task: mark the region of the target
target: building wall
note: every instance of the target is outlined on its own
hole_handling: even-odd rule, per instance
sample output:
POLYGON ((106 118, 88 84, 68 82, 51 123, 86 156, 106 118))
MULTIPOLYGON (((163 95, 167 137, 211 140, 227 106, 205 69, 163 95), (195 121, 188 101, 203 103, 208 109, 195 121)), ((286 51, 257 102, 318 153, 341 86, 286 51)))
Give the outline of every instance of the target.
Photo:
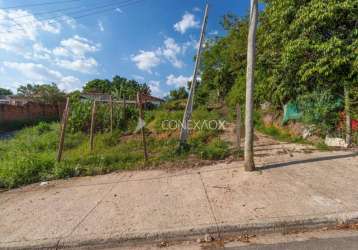
POLYGON ((59 119, 62 113, 64 108, 64 104, 54 105, 35 103, 30 102, 24 105, 20 105, 0 104, 0 126, 5 125, 8 127, 12 125, 10 124, 29 123, 44 120, 59 119))

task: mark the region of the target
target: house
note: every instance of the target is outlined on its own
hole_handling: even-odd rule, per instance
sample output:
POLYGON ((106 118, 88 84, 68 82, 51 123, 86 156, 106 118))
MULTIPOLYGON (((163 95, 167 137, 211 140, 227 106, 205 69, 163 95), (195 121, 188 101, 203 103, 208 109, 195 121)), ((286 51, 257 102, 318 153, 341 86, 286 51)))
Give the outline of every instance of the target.
POLYGON ((28 103, 33 102, 33 99, 28 97, 20 96, 8 96, 9 98, 9 104, 12 105, 21 105, 19 106, 26 105, 28 103))
POLYGON ((156 106, 160 106, 161 104, 165 102, 163 99, 149 95, 144 95, 143 97, 143 101, 146 102, 152 103, 152 104, 156 106))
POLYGON ((10 104, 9 96, 0 96, 0 104, 10 104))
POLYGON ((81 95, 81 99, 86 99, 100 101, 109 102, 111 97, 111 95, 103 93, 84 93, 82 94, 81 95))
MULTIPOLYGON (((81 99, 88 100, 93 100, 105 102, 109 102, 111 99, 111 95, 103 93, 85 93, 81 94, 81 99)), ((157 97, 152 96, 148 95, 143 95, 143 102, 147 103, 151 103, 156 106, 158 106, 164 102, 164 100, 157 97)), ((126 100, 126 103, 129 104, 136 104, 136 100, 126 100)), ((120 102, 124 101, 122 99, 118 100, 114 98, 112 100, 115 102, 120 102)))

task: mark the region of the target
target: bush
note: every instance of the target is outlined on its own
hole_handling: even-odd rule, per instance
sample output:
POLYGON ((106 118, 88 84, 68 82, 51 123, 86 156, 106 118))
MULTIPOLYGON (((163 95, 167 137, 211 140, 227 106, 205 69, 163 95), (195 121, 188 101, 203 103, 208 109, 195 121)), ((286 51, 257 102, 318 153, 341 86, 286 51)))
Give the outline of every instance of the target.
POLYGON ((54 165, 54 155, 41 154, 37 155, 33 154, 24 154, 13 157, 1 162, 0 175, 0 180, 6 187, 10 188, 25 184, 29 184, 35 182, 41 181, 47 179, 54 165))
POLYGON ((343 107, 342 100, 334 95, 329 91, 324 90, 320 91, 317 90, 313 92, 302 96, 298 97, 300 109, 303 113, 302 121, 307 124, 314 124, 320 131, 323 136, 335 130, 339 121, 339 112, 343 107))
POLYGON ((228 143, 223 141, 219 139, 214 139, 209 143, 205 145, 201 145, 203 146, 198 150, 200 150, 200 154, 202 159, 215 160, 220 160, 225 158, 230 154, 229 147, 228 143))

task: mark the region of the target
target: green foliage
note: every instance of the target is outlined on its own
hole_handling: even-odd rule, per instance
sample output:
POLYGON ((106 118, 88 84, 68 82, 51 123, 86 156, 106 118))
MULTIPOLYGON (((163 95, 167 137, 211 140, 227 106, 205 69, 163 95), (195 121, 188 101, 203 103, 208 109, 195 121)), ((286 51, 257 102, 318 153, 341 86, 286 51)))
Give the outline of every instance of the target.
MULTIPOLYGON (((133 134, 128 137, 119 130, 115 129, 112 134, 108 133, 96 133, 94 140, 95 150, 90 153, 88 141, 89 135, 81 132, 71 133, 66 133, 63 159, 60 164, 55 161, 58 144, 59 124, 55 123, 48 124, 41 123, 36 126, 27 128, 17 132, 14 138, 4 141, 0 141, 0 186, 11 188, 40 181, 77 176, 103 174, 120 169, 135 169, 142 168, 144 164, 143 148, 140 134, 133 134)), ((168 119, 167 112, 161 111, 150 116, 149 119, 153 119, 150 125, 155 124, 158 128, 153 135, 149 132, 147 139, 150 158, 147 163, 148 167, 174 162, 181 162, 190 154, 202 159, 216 160, 225 158, 230 152, 226 144, 220 141, 211 142, 218 136, 219 131, 194 131, 195 136, 190 141, 191 146, 187 152, 177 154, 178 141, 176 133, 171 137, 170 132, 162 130, 159 125, 163 119, 168 119), (158 135, 161 131, 164 133, 158 135)), ((182 121, 182 111, 171 112, 169 116, 172 119, 182 121)), ((207 112, 199 118, 212 118, 215 116, 207 112)))
POLYGON ((226 158, 229 154, 230 156, 229 143, 225 142, 218 138, 216 138, 210 141, 208 136, 202 133, 200 135, 191 140, 191 147, 192 151, 198 154, 202 159, 209 160, 220 160, 226 158))
POLYGON ((161 106, 162 109, 165 110, 171 111, 180 110, 184 110, 186 106, 187 100, 188 99, 181 99, 177 100, 168 100, 163 104, 161 106))
POLYGON ((141 84, 134 80, 129 80, 123 77, 118 76, 114 76, 112 81, 99 79, 95 79, 87 82, 83 88, 83 91, 89 93, 104 93, 113 95, 117 99, 121 99, 124 97, 127 99, 135 99, 137 92, 141 92, 146 94, 150 94, 150 87, 146 84, 141 84))
POLYGON ((56 104, 59 102, 63 102, 65 99, 65 93, 59 89, 55 83, 50 83, 52 84, 44 84, 40 85, 36 84, 33 85, 29 84, 20 86, 17 90, 17 95, 27 97, 39 102, 52 104, 56 104))
MULTIPOLYGON (((89 131, 91 120, 92 109, 93 101, 80 99, 78 95, 71 97, 70 106, 70 112, 68 122, 68 127, 69 131, 73 133, 81 131, 89 131)), ((125 111, 122 106, 114 104, 113 107, 113 125, 114 129, 124 129, 128 128, 129 124, 137 120, 138 116, 138 109, 132 106, 127 106, 125 111), (125 114, 126 120, 123 120, 124 116, 123 112, 127 112, 125 114)), ((110 109, 108 103, 101 103, 96 103, 96 108, 95 131, 108 131, 110 128, 110 109)))
POLYGON ((313 91, 320 91, 329 89, 333 92, 343 95, 343 84, 357 82, 357 40, 358 34, 357 23, 356 4, 350 0, 337 1, 331 0, 302 1, 274 0, 268 2, 260 20, 259 35, 259 52, 258 61, 259 67, 267 77, 265 78, 269 100, 278 105, 313 91))
POLYGON ((339 121, 339 110, 341 110, 343 106, 342 100, 334 95, 329 91, 323 91, 319 92, 315 91, 314 92, 303 95, 298 98, 300 108, 303 112, 303 115, 302 119, 304 123, 309 124, 313 124, 320 129, 323 135, 327 133, 332 132, 336 128, 339 121))
POLYGON ((202 80, 197 91, 197 102, 203 104, 208 104, 208 101, 223 102, 225 97, 234 85, 238 77, 244 74, 246 67, 246 55, 247 33, 247 18, 242 19, 236 18, 231 15, 226 15, 223 23, 228 30, 228 36, 209 41, 203 53, 202 66, 202 80))
POLYGON ((87 93, 110 93, 112 85, 110 81, 106 79, 105 80, 99 79, 95 79, 86 83, 84 87, 83 86, 83 91, 87 93))
POLYGON ((4 96, 13 95, 12 91, 8 89, 2 88, 0 88, 0 96, 4 96))
POLYGON ((170 91, 168 98, 168 100, 175 100, 186 99, 188 97, 188 93, 185 88, 186 87, 179 87, 181 88, 175 89, 170 91))

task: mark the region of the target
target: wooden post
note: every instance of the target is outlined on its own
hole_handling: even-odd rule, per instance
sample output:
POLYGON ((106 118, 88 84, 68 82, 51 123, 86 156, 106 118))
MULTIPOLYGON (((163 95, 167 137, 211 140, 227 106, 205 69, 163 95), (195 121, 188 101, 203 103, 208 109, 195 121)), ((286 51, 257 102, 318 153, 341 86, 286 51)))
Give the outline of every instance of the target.
POLYGON ((110 108, 110 131, 112 135, 113 133, 113 107, 112 96, 110 96, 110 104, 109 102, 110 108))
POLYGON ((69 97, 67 97, 66 104, 62 117, 61 128, 59 144, 57 155, 57 162, 60 162, 62 157, 64 143, 65 133, 68 118, 69 110, 69 97))
POLYGON ((123 97, 123 120, 126 121, 126 100, 124 94, 123 97))
MULTIPOLYGON (((138 122, 142 123, 142 122, 144 123, 143 104, 142 101, 141 94, 139 91, 137 94, 137 102, 139 109, 139 117, 140 121, 138 122)), ((144 151, 144 157, 146 162, 148 159, 147 147, 146 142, 145 132, 144 128, 144 124, 139 124, 141 125, 141 128, 142 136, 144 151)))
POLYGON ((236 128, 237 142, 237 146, 239 152, 241 148, 241 146, 240 148, 241 136, 241 115, 240 104, 238 103, 236 108, 237 110, 237 117, 236 121, 237 121, 236 128))
POLYGON ((90 150, 92 153, 94 146, 94 136, 95 120, 96 104, 96 100, 94 100, 92 110, 91 122, 90 133, 90 150))

